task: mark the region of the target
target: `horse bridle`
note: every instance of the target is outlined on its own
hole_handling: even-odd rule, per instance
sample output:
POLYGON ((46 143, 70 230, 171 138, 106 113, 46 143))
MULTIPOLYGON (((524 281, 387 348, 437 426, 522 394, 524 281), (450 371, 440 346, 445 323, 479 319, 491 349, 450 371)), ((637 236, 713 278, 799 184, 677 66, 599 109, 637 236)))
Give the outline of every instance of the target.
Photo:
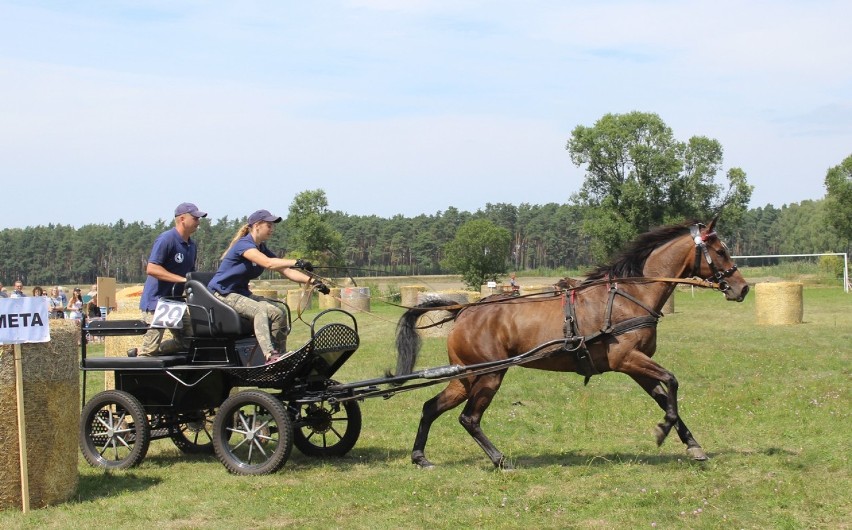
POLYGON ((695 224, 690 227, 690 231, 694 241, 696 250, 695 254, 694 271, 695 276, 700 276, 700 261, 702 253, 713 275, 705 278, 705 281, 717 283, 720 291, 724 292, 731 289, 730 285, 724 279, 733 275, 738 269, 735 263, 729 269, 722 271, 715 264, 711 256, 706 243, 710 238, 718 237, 715 231, 701 234, 701 229, 704 225, 695 224))

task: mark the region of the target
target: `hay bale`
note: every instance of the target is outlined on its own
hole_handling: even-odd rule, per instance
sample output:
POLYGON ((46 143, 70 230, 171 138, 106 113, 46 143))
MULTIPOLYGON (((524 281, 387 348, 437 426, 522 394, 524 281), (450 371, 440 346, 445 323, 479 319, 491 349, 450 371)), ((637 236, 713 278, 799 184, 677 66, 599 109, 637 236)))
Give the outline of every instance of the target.
POLYGON ((310 290, 301 289, 291 289, 287 290, 287 295, 286 302, 291 311, 299 313, 311 308, 312 297, 310 290))
MULTIPOLYGON (((143 341, 143 335, 134 335, 130 336, 112 336, 104 337, 104 357, 127 357, 127 351, 132 348, 141 349, 143 341)), ((143 314, 139 308, 134 309, 126 309, 109 312, 106 319, 110 321, 117 320, 143 320, 143 314)), ((104 371, 104 390, 115 389, 114 372, 110 371, 104 371)), ((164 335, 164 341, 171 337, 168 330, 164 335)))
MULTIPOLYGON (((441 321, 452 318, 453 314, 449 311, 438 310, 425 313, 418 318, 416 325, 419 334, 423 337, 447 337, 454 327, 454 320, 441 321), (443 322, 436 326, 431 325, 439 322, 443 322)), ((444 300, 460 304, 465 304, 469 303, 469 295, 470 291, 454 290, 446 291, 424 292, 418 294, 418 304, 434 300, 444 300)))
MULTIPOLYGON (((51 342, 32 344, 22 344, 22 372, 28 457, 28 477, 31 508, 42 507, 67 501, 75 494, 78 484, 78 425, 80 409, 78 352, 76 345, 79 332, 73 321, 50 320, 51 342)), ((21 509, 21 496, 17 412, 16 380, 12 345, 0 346, 0 469, 0 509, 21 509)))
POLYGON ((370 289, 367 287, 343 287, 340 292, 341 308, 350 311, 370 312, 370 289))
POLYGON ((336 309, 341 307, 340 296, 341 289, 336 287, 331 287, 328 295, 322 294, 320 293, 318 297, 319 308, 322 310, 329 309, 336 309))
POLYGON ((675 295, 675 291, 673 291, 664 304, 661 310, 662 314, 665 315, 669 314, 673 314, 675 311, 674 307, 675 307, 674 301, 675 295))
POLYGON ((135 309, 138 311, 141 297, 143 289, 143 285, 136 285, 121 289, 116 292, 116 297, 117 309, 120 311, 127 311, 135 309))
POLYGON ((401 305, 405 307, 412 307, 417 305, 418 294, 426 291, 426 286, 419 285, 400 286, 401 305))
POLYGON ((556 292, 556 288, 550 284, 545 285, 529 285, 521 286, 520 289, 521 295, 525 295, 545 293, 552 293, 556 292))
POLYGON ((798 282, 766 282, 756 284, 755 288, 757 323, 761 325, 777 325, 798 324, 802 322, 803 312, 803 284, 798 282))
POLYGON ((252 289, 252 294, 273 300, 279 300, 279 292, 274 289, 252 289))

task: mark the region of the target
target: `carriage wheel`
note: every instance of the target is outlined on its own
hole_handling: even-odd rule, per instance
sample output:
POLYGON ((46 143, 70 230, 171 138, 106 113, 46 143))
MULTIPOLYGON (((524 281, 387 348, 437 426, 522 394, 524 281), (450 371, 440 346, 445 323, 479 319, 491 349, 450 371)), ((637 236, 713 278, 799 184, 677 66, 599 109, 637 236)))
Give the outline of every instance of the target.
POLYGON ((178 419, 184 423, 173 424, 168 427, 169 435, 176 447, 185 454, 213 454, 214 450, 213 441, 213 427, 216 413, 214 409, 200 410, 182 416, 178 419))
POLYGON ((150 428, 146 414, 138 399, 125 391, 111 390, 96 394, 85 406, 81 414, 80 439, 81 450, 85 458, 92 466, 110 469, 125 469, 138 465, 147 453, 150 440, 150 428))
POLYGON ((356 401, 349 401, 331 404, 324 402, 305 404, 299 409, 295 418, 294 431, 294 444, 305 456, 320 457, 335 457, 345 455, 353 448, 359 437, 362 423, 360 407, 356 401))
POLYGON ((231 473, 246 475, 257 475, 273 473, 282 467, 288 458, 292 449, 293 433, 291 421, 283 404, 278 399, 263 391, 251 390, 241 392, 230 397, 222 404, 214 421, 213 434, 213 443, 217 457, 231 473))

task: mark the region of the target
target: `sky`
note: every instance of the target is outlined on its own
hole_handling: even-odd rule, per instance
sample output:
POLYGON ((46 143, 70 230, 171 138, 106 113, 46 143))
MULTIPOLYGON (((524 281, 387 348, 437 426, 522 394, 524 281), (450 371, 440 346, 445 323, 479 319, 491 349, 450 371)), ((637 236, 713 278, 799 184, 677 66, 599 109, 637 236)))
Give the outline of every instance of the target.
POLYGON ((243 217, 262 207, 284 217, 298 192, 323 189, 331 210, 380 217, 434 215, 451 207, 473 212, 491 203, 567 203, 583 184, 584 168, 572 164, 565 144, 577 125, 592 127, 603 115, 638 111, 658 114, 680 142, 701 135, 719 140, 724 149, 723 171, 741 167, 754 189, 751 206, 781 205, 823 198, 825 172, 852 154, 852 48, 849 38, 852 2, 815 0, 739 1, 500 0, 156 1, 0 1, 0 179, 3 191, 0 228, 61 224, 170 221, 177 203, 194 202, 214 219, 243 217))

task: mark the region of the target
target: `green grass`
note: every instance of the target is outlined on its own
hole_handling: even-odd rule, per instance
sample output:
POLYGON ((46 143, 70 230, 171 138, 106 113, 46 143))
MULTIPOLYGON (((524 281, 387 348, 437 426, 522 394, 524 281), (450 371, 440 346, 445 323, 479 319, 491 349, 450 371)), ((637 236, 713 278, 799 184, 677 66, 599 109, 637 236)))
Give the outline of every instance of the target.
MULTIPOLYGON (((652 528, 790 528, 843 528, 852 526, 850 499, 849 418, 850 342, 852 338, 852 298, 837 288, 805 288, 803 325, 756 327, 753 296, 740 305, 724 301, 717 292, 684 290, 677 293, 675 312, 660 321, 657 360, 679 376, 681 414, 712 459, 703 464, 690 461, 674 433, 659 449, 650 433, 663 414, 636 384, 620 373, 596 377, 584 388, 581 376, 512 368, 483 421, 483 428, 517 468, 513 473, 495 471, 481 450, 457 423, 458 409, 445 415, 434 424, 426 454, 438 467, 427 472, 414 467, 408 460, 422 404, 442 386, 362 402, 364 425, 357 446, 343 459, 319 460, 304 457, 296 450, 280 473, 261 477, 230 476, 214 457, 186 457, 167 440, 154 441, 143 464, 130 471, 106 473, 80 461, 80 487, 72 502, 23 514, 10 509, 0 514, 0 528, 155 527, 159 528, 294 527, 327 528, 652 528)), ((392 333, 400 310, 383 304, 373 304, 374 313, 358 317, 363 346, 336 376, 346 383, 376 377, 395 363, 392 333)), ((446 364, 443 339, 428 339, 419 366, 446 364)), ((305 340, 307 329, 297 322, 290 347, 305 340)))

